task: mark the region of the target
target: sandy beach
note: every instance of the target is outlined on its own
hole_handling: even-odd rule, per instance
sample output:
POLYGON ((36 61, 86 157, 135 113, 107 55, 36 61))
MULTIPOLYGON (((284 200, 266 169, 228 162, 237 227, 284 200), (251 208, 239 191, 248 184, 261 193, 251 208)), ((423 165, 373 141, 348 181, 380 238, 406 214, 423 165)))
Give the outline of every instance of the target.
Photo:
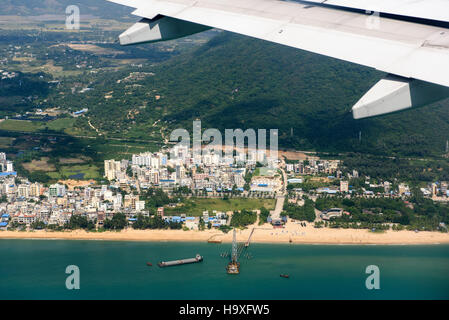
MULTIPOLYGON (((251 226, 244 230, 237 230, 237 241, 246 242, 253 228, 255 229, 250 242, 258 243, 335 244, 449 244, 449 233, 431 232, 397 231, 387 231, 383 233, 374 233, 367 230, 355 229, 335 229, 323 228, 317 229, 310 225, 303 227, 296 223, 290 222, 282 229, 278 228, 274 229, 271 225, 267 224, 260 226, 251 226)), ((172 230, 135 230, 130 228, 119 232, 88 232, 80 230, 60 232, 40 231, 25 232, 21 231, 0 231, 0 239, 53 239, 131 241, 179 241, 190 242, 196 241, 205 242, 211 239, 226 242, 232 242, 232 232, 225 234, 217 230, 194 231, 172 230)))

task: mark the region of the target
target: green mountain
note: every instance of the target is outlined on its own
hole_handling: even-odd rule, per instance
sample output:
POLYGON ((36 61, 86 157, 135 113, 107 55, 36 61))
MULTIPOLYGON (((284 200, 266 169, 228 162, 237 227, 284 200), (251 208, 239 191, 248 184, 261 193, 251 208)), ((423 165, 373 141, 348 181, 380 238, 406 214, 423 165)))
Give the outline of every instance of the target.
POLYGON ((108 18, 117 19, 129 15, 131 9, 124 6, 112 3, 105 0, 79 0, 75 1, 69 0, 3 0, 0 9, 0 15, 22 15, 27 16, 50 15, 65 15, 66 8, 71 5, 77 5, 80 9, 80 15, 91 15, 103 18, 108 18))
MULTIPOLYGON (((38 76, 31 77, 25 74, 11 82, 0 81, 0 89, 4 92, 0 112, 13 109, 17 112, 36 106, 40 108, 57 107, 73 111, 89 107, 88 117, 76 119, 75 128, 89 132, 93 127, 105 137, 161 141, 161 131, 166 135, 173 129, 182 127, 191 130, 193 120, 202 119, 202 128, 235 129, 279 129, 279 146, 284 149, 310 150, 334 152, 358 152, 385 155, 404 155, 417 157, 440 156, 445 152, 446 142, 449 138, 449 100, 418 109, 364 120, 353 120, 350 109, 364 93, 384 75, 375 70, 291 48, 225 32, 211 32, 185 39, 157 44, 122 47, 117 44, 98 44, 96 51, 68 49, 53 44, 69 37, 67 33, 43 33, 41 42, 36 42, 25 34, 24 39, 37 48, 37 65, 51 62, 65 71, 53 74, 61 82, 44 89, 40 95, 34 92, 40 86, 38 76), (77 70, 78 63, 94 66, 95 72, 77 70), (22 99, 31 95, 40 96, 31 102, 22 99)), ((73 34, 77 41, 93 39, 99 35, 94 32, 73 34)), ((7 34, 3 40, 3 51, 12 56, 9 44, 13 35, 7 34)), ((113 38, 120 32, 112 31, 106 36, 113 38)))
POLYGON ((149 88, 157 83, 164 98, 159 104, 165 108, 164 119, 173 127, 191 128, 191 121, 197 118, 202 119, 202 128, 255 128, 279 128, 279 143, 283 148, 308 149, 324 151, 356 151, 383 154, 395 153, 408 155, 421 156, 432 154, 441 155, 449 138, 449 105, 447 101, 418 109, 364 120, 354 120, 350 111, 353 104, 373 85, 382 77, 382 73, 360 66, 287 47, 228 33, 222 33, 192 52, 175 57, 159 67, 154 78, 148 84, 149 88))

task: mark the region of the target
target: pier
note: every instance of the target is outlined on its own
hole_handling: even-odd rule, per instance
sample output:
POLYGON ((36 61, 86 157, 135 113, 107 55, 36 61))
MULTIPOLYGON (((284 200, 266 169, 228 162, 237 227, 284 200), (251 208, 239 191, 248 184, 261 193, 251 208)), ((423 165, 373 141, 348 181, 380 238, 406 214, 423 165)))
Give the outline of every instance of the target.
POLYGON ((246 243, 245 242, 245 247, 249 247, 251 239, 252 236, 255 230, 255 228, 253 228, 250 234, 246 243))
POLYGON ((221 234, 215 234, 211 236, 207 241, 209 243, 222 243, 222 240, 220 239, 216 239, 216 237, 221 236, 223 235, 221 234))
MULTIPOLYGON (((231 260, 228 264, 226 268, 228 274, 239 274, 240 262, 239 264, 238 260, 243 253, 249 246, 254 232, 257 228, 254 227, 251 231, 249 237, 245 243, 237 243, 236 236, 236 229, 233 230, 233 237, 231 255, 231 260)), ((220 254, 223 257, 228 257, 229 253, 228 252, 220 254)), ((248 253, 244 256, 248 259, 254 258, 248 253)))

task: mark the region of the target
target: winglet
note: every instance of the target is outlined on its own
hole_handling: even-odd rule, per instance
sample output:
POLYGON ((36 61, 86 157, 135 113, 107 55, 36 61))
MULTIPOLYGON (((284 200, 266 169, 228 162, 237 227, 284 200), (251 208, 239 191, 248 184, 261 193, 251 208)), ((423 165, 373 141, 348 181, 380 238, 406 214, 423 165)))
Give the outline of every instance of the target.
POLYGON ((144 18, 129 28, 119 36, 120 44, 123 45, 127 45, 143 43, 147 43, 170 40, 175 39, 210 29, 210 27, 205 26, 173 18, 158 15, 152 20, 144 18))
POLYGON ((413 79, 405 78, 393 75, 388 75, 375 85, 353 106, 352 111, 354 119, 359 119, 381 115, 399 111, 414 107, 424 106, 443 99, 449 97, 449 88, 431 83, 413 79))

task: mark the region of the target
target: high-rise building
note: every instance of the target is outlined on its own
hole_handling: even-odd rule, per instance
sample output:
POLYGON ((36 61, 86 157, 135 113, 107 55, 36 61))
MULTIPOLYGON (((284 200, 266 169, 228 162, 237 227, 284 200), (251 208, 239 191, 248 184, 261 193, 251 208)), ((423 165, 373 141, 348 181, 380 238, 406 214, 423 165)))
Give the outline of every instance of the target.
POLYGON ((6 172, 13 172, 14 170, 13 166, 13 162, 11 161, 7 161, 6 164, 6 172))
POLYGON ((64 185, 60 184, 54 184, 49 187, 49 195, 53 197, 57 197, 64 196, 66 192, 65 187, 64 185))
POLYGON ((448 182, 444 181, 443 180, 440 184, 440 190, 442 194, 446 195, 448 188, 448 182))
POLYGON ((391 188, 391 183, 387 181, 386 180, 383 184, 385 193, 386 192, 389 192, 391 188))
POLYGON ((117 194, 113 199, 113 201, 112 199, 115 208, 119 208, 121 207, 123 202, 123 198, 122 194, 118 193, 117 194))
POLYGON ((135 201, 135 210, 137 211, 141 211, 145 209, 145 201, 141 200, 137 201, 135 201))
POLYGON ((438 190, 437 184, 436 183, 432 183, 432 196, 435 196, 437 194, 438 190))
POLYGON ((398 192, 401 196, 402 195, 409 192, 409 187, 406 185, 402 183, 398 186, 398 192))
POLYGON ((178 165, 177 165, 175 169, 176 174, 176 178, 177 180, 180 179, 184 179, 186 174, 185 171, 185 170, 184 166, 178 165))
POLYGON ((349 183, 350 182, 346 181, 341 180, 340 183, 340 192, 345 192, 345 193, 349 192, 349 183))
POLYGON ((29 195, 33 197, 39 197, 41 193, 42 188, 40 183, 39 185, 37 182, 30 185, 30 190, 29 195))
POLYGON ((18 197, 28 198, 29 196, 29 186, 25 184, 20 184, 17 189, 17 193, 18 197))
POLYGON ((116 179, 117 175, 117 173, 119 173, 121 168, 121 164, 120 161, 116 161, 112 159, 113 160, 105 160, 104 163, 104 167, 105 175, 104 175, 108 180, 112 180, 116 179))
POLYGON ((140 201, 139 200, 139 195, 135 195, 127 194, 124 198, 124 206, 125 208, 129 208, 136 209, 136 202, 140 201))

